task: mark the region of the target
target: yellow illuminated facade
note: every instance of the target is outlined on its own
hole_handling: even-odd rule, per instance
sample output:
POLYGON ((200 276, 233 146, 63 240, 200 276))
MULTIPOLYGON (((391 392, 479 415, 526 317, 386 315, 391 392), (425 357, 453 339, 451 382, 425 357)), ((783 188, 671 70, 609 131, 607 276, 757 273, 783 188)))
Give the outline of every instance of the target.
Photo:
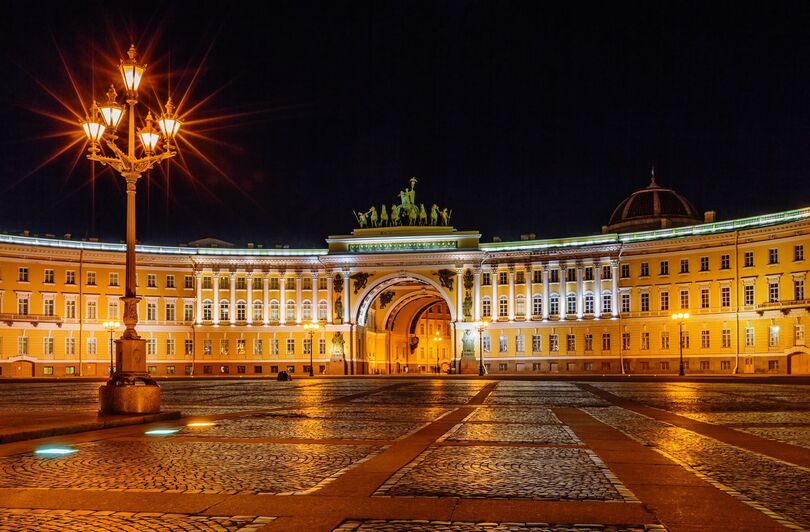
MULTIPOLYGON (((139 333, 147 342, 147 367, 156 376, 273 376, 282 369, 298 375, 308 373, 311 348, 315 374, 413 374, 437 372, 478 373, 479 345, 483 345, 485 370, 491 374, 678 374, 680 352, 679 321, 682 321, 685 374, 810 374, 810 354, 805 339, 810 299, 804 290, 810 262, 810 208, 717 223, 708 212, 703 223, 673 227, 661 209, 673 198, 649 196, 648 227, 631 214, 645 206, 623 203, 611 223, 635 232, 605 232, 590 237, 481 243, 477 231, 455 231, 439 209, 423 223, 393 225, 381 216, 359 213, 362 227, 349 235, 328 237, 326 248, 300 250, 138 246, 139 333), (314 321, 321 325, 311 334, 304 326, 314 321), (688 319, 673 320, 677 313, 689 313, 688 319), (479 339, 478 322, 488 322, 479 339)), ((0 368, 3 377, 107 376, 110 368, 110 332, 103 322, 122 319, 125 254, 124 245, 0 234, 0 368)))

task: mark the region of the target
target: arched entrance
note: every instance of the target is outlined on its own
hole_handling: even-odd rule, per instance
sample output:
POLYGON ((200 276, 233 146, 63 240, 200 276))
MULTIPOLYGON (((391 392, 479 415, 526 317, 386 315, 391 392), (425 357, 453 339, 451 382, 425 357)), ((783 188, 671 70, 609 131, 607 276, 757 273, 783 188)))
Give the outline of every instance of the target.
POLYGON ((790 375, 810 375, 810 351, 806 350, 791 352, 787 357, 787 373, 790 375))
POLYGON ((447 294, 432 279, 416 274, 402 272, 382 277, 359 298, 356 308, 356 335, 357 357, 356 372, 360 374, 438 374, 446 371, 452 366, 454 358, 455 332, 453 327, 454 311, 447 294))

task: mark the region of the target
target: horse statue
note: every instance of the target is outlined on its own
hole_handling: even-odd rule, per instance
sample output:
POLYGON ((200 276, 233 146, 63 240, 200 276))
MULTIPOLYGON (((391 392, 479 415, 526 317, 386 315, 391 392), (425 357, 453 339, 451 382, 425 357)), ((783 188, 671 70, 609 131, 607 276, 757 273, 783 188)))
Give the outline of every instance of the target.
POLYGON ((408 212, 408 221, 410 226, 416 225, 418 213, 416 206, 412 204, 408 212))
POLYGON ((438 206, 434 203, 431 208, 430 217, 430 225, 432 226, 436 226, 438 222, 438 216, 439 210, 438 206))
POLYGON ((374 228, 378 227, 378 214, 376 208, 372 205, 368 212, 370 216, 370 221, 371 227, 375 227, 374 228))
POLYGON ((420 204, 419 217, 419 225, 426 225, 427 223, 427 216, 424 204, 420 204))
POLYGON ((389 217, 386 209, 386 205, 384 203, 381 208, 380 217, 380 225, 383 226, 387 226, 389 223, 389 217))
POLYGON ((391 226, 396 226, 400 225, 400 208, 396 204, 392 204, 391 209, 391 226))

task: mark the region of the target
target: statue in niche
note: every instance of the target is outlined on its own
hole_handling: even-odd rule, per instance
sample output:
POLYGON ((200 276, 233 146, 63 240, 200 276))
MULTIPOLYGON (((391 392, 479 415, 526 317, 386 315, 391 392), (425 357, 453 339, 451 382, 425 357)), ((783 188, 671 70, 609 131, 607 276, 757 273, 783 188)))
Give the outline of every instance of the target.
POLYGON ((395 292, 391 290, 387 290, 382 293, 379 298, 380 304, 380 310, 384 309, 391 301, 395 295, 395 292))
POLYGON ((439 277, 440 284, 441 286, 450 290, 453 290, 454 282, 454 277, 455 273, 451 270, 447 269, 443 269, 433 273, 439 277))
POLYGON ((471 321, 472 317, 472 305, 473 305, 469 290, 467 290, 463 301, 462 308, 462 312, 464 321, 471 321))
POLYGON ((366 287, 367 281, 371 274, 364 272, 358 272, 349 276, 354 282, 354 293, 357 294, 361 290, 366 287))
POLYGON ((475 338, 471 330, 467 329, 462 338, 462 358, 475 358, 475 338))
POLYGON ((381 208, 380 217, 380 226, 388 226, 389 222, 389 218, 388 213, 386 209, 386 205, 384 203, 381 208))
POLYGON ((333 334, 331 345, 331 361, 342 361, 344 358, 344 350, 345 340, 343 337, 342 332, 338 331, 333 334))
POLYGON ((467 269, 463 276, 463 284, 465 289, 469 291, 472 290, 474 283, 474 276, 471 270, 467 269))
POLYGON ((427 225, 427 216, 424 204, 423 202, 421 205, 420 203, 419 216, 419 225, 427 225))
POLYGON ((343 323, 343 305, 342 296, 338 296, 335 302, 334 312, 335 318, 338 323, 343 323))
POLYGON ((336 274, 334 279, 333 288, 334 292, 338 293, 338 294, 342 292, 343 290, 343 279, 342 275, 339 273, 337 274, 336 274))

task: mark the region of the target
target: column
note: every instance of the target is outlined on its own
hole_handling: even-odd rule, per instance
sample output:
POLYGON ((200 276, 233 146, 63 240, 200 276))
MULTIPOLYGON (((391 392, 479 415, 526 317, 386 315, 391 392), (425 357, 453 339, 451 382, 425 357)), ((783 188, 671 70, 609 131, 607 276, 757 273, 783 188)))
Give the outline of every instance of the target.
POLYGON ((462 309, 463 305, 462 297, 463 293, 462 278, 462 274, 463 268, 459 267, 456 270, 456 280, 455 280, 457 296, 456 301, 456 321, 463 321, 464 318, 462 309))
POLYGON ((315 270, 311 272, 312 282, 311 299, 312 317, 312 321, 315 322, 319 321, 319 317, 318 314, 319 310, 318 299, 318 288, 319 272, 315 270))
POLYGON ((525 277, 526 285, 525 287, 526 291, 525 295, 526 301, 524 310, 525 312, 524 316, 527 321, 531 320, 533 313, 532 288, 533 278, 533 274, 531 264, 525 264, 525 277))
POLYGON ((200 271, 195 272, 196 290, 196 316, 195 323, 199 326, 202 322, 202 316, 203 318, 202 309, 203 298, 202 289, 202 272, 200 271))
POLYGON ((542 305, 542 316, 543 320, 547 320, 549 315, 549 286, 548 267, 548 263, 544 263, 542 267, 543 294, 542 296, 543 300, 542 305))
POLYGON ((279 277, 279 303, 280 307, 279 318, 279 323, 283 326, 286 322, 286 272, 280 272, 279 277))
POLYGON ((236 323, 236 300, 235 285, 236 273, 231 271, 230 276, 230 322, 232 325, 236 323))
MULTIPOLYGON (((566 279, 566 275, 567 271, 565 265, 561 264, 559 270, 559 316, 560 320, 566 319, 567 307, 567 296, 566 291, 567 286, 566 279)), ((559 350, 562 352, 562 349, 559 350)))
POLYGON ((576 267, 577 275, 577 319, 582 319, 584 314, 584 301, 583 278, 583 267, 581 263, 578 263, 576 267))
POLYGON ((295 278, 296 286, 296 323, 300 324, 302 320, 302 280, 303 276, 302 272, 298 271, 295 278))
POLYGON ((246 298, 247 312, 247 322, 249 325, 253 323, 253 287, 252 283, 253 279, 253 271, 248 271, 246 274, 246 280, 247 294, 246 298))
POLYGON ((334 290, 333 283, 334 281, 332 272, 328 270, 326 271, 327 279, 327 295, 326 299, 327 303, 327 323, 333 323, 333 288, 334 290))
MULTIPOLYGON (((349 315, 350 307, 349 303, 350 291, 350 270, 346 269, 343 273, 344 280, 343 293, 343 323, 351 323, 351 316, 349 315)), ((351 352, 351 345, 346 352, 351 352)))
POLYGON ((490 277, 492 293, 491 316, 492 321, 496 321, 498 318, 499 309, 498 292, 498 285, 499 281, 498 274, 498 266, 494 264, 490 272, 490 277))
POLYGON ((213 274, 213 304, 212 321, 214 325, 218 325, 220 320, 219 287, 219 272, 215 271, 213 274))
POLYGON ((480 297, 481 275, 481 269, 475 269, 474 272, 474 320, 477 322, 481 320, 481 304, 480 297))
POLYGON ((598 262, 594 264, 594 282, 593 282, 595 298, 595 302, 594 315, 596 319, 600 318, 601 312, 602 303, 601 282, 601 266, 598 262))
POLYGON ((513 322, 515 318, 515 305, 514 301, 515 297, 514 269, 514 265, 510 264, 508 268, 508 284, 509 288, 508 305, 508 318, 510 322, 513 322))
POLYGON ((264 271, 262 275, 263 285, 263 321, 264 325, 268 325, 269 321, 269 273, 264 271))
POLYGON ((619 317, 618 292, 618 261, 611 262, 612 278, 612 313, 614 317, 619 317))

